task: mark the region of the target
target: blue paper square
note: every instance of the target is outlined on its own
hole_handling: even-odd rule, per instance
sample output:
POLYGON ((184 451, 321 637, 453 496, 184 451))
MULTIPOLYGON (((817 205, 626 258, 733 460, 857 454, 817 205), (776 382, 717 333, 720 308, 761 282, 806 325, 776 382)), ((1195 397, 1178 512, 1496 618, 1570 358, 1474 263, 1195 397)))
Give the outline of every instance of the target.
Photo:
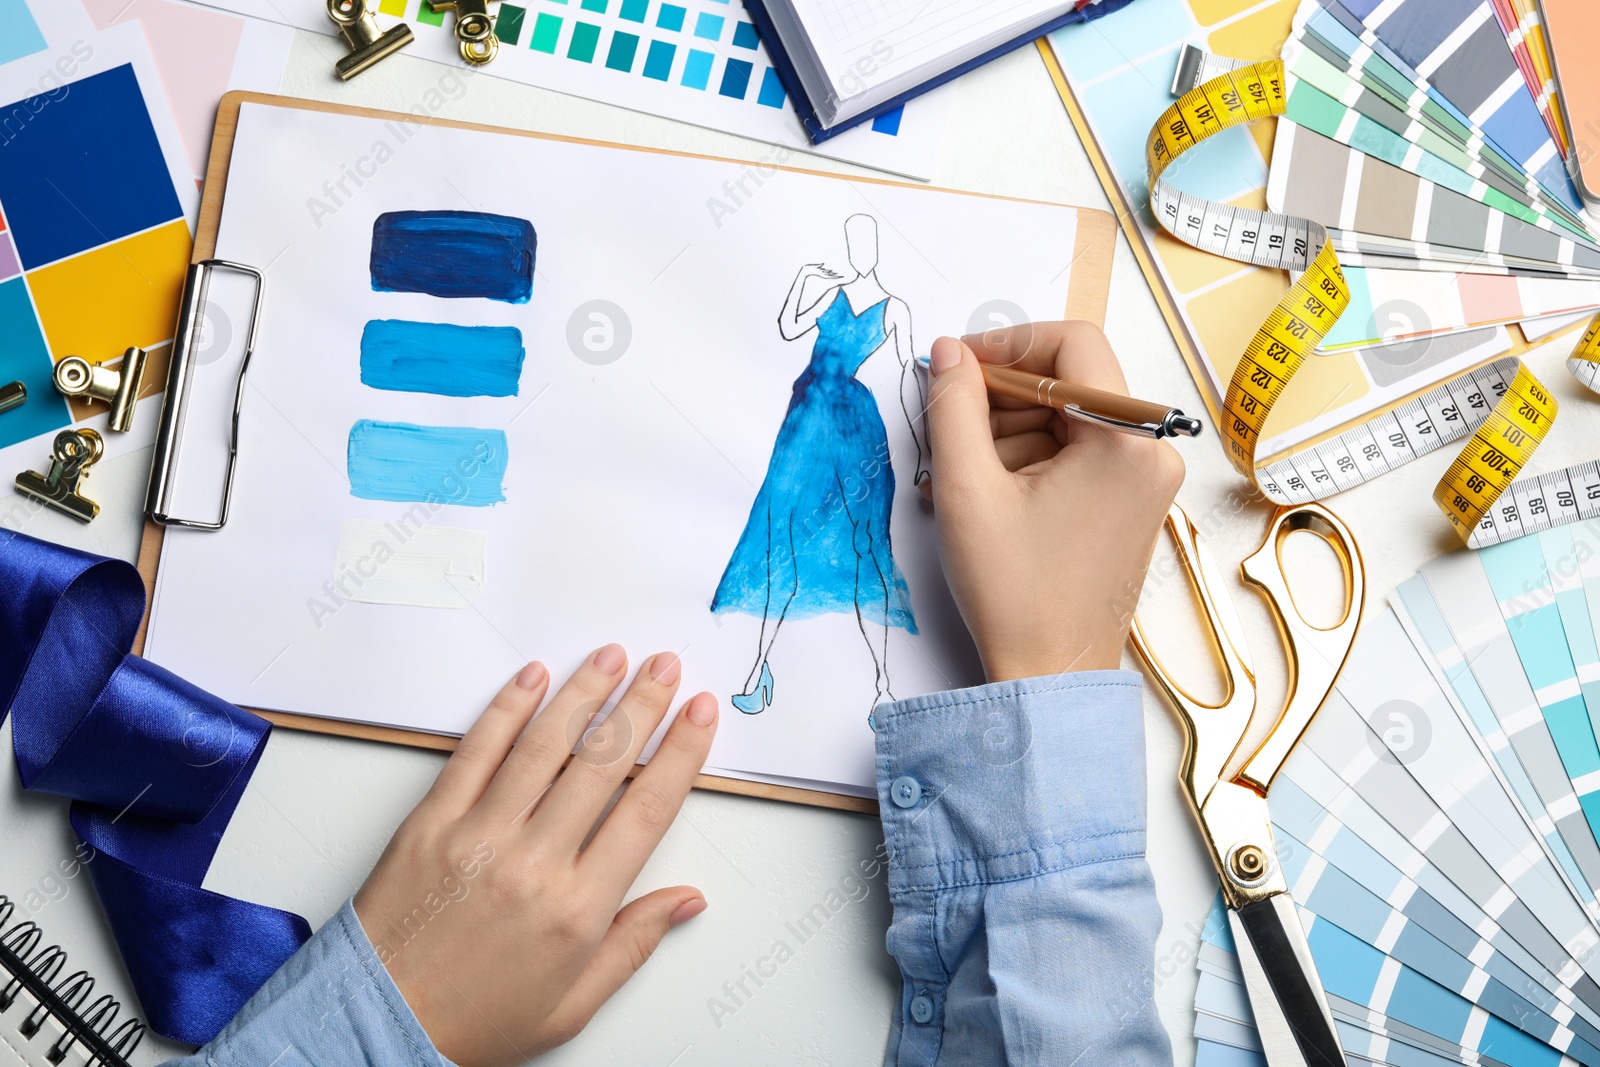
POLYGON ((758 48, 759 43, 759 37, 753 24, 746 22, 741 22, 736 25, 732 43, 737 47, 752 49, 758 48))
POLYGON ((686 11, 684 7, 672 4, 662 4, 658 11, 656 24, 659 28, 670 31, 681 31, 685 22, 686 11))
POLYGON ((14 105, 7 114, 29 116, 15 128, 0 130, 0 200, 24 267, 29 270, 178 218, 183 212, 131 64, 125 65, 14 105))
MULTIPOLYGON (((0 448, 71 425, 68 405, 52 385, 53 363, 33 311, 23 278, 18 277, 0 284, 0 385, 20 380, 27 386, 28 400, 23 405, 0 416, 0 448)), ((32 460, 32 469, 45 474, 49 468, 49 446, 47 442, 32 460)), ((8 479, 16 472, 7 472, 8 479)))

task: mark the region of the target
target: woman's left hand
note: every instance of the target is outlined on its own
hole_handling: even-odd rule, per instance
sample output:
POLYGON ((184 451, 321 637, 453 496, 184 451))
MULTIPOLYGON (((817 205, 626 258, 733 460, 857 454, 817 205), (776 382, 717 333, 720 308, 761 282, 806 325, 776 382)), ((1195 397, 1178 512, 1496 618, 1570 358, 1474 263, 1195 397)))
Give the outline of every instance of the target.
POLYGON ((663 888, 621 906, 625 895, 677 814, 710 749, 718 713, 715 697, 702 692, 683 705, 655 754, 603 820, 602 813, 671 706, 682 670, 674 653, 660 653, 647 660, 603 725, 592 732, 562 770, 575 744, 624 679, 628 660, 620 645, 599 648, 538 712, 549 686, 549 673, 533 662, 507 683, 460 744, 421 803, 402 823, 355 900, 355 912, 392 978, 439 1052, 462 1067, 520 1064, 576 1036, 604 1002, 642 966, 669 928, 704 911, 705 899, 692 887, 663 888))

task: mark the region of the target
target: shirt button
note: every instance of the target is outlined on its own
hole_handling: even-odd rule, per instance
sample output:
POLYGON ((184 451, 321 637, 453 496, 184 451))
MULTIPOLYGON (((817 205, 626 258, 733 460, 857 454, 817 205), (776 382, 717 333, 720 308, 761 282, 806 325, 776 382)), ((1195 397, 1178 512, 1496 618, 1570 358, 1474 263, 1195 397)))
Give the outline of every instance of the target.
POLYGON ((919 801, 922 794, 922 787, 916 779, 908 776, 903 776, 896 779, 892 784, 890 792, 891 798, 895 805, 902 808, 909 808, 913 806, 919 801))
POLYGON ((933 1017, 934 1011, 933 1001, 927 995, 919 994, 912 998, 910 1008, 912 1017, 917 1024, 928 1024, 933 1017))

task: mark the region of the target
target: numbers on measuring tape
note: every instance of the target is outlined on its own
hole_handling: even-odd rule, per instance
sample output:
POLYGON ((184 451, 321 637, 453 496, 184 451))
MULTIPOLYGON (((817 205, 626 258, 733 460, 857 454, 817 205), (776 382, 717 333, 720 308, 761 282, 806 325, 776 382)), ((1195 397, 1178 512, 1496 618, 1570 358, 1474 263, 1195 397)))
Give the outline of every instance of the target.
MULTIPOLYGON (((1240 262, 1290 271, 1293 283, 1248 344, 1225 390, 1220 425, 1228 459, 1278 504, 1302 503, 1332 495, 1470 436, 1434 492, 1439 508, 1470 546, 1477 547, 1578 519, 1600 516, 1600 460, 1518 483, 1515 479, 1550 428, 1558 409, 1554 399, 1515 357, 1498 360, 1438 386, 1343 433, 1315 443, 1282 460, 1257 466, 1262 430, 1275 403, 1350 303, 1334 240, 1323 226, 1305 219, 1210 201, 1174 188, 1162 176, 1185 151, 1224 130, 1285 112, 1285 79, 1282 61, 1248 64, 1186 54, 1178 76, 1200 78, 1192 87, 1174 85, 1178 97, 1149 132, 1146 156, 1153 215, 1172 236, 1202 250, 1240 262)), ((1580 381, 1600 392, 1600 318, 1596 316, 1567 366, 1580 381)))

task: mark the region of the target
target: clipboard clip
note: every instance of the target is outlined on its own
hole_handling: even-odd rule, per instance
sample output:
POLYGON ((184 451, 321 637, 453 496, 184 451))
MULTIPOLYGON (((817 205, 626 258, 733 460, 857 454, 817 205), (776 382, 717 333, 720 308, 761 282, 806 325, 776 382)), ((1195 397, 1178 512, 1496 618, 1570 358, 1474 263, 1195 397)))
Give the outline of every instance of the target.
POLYGON ((264 288, 264 275, 252 266, 220 259, 209 259, 192 264, 187 272, 172 349, 162 413, 155 443, 151 476, 145 506, 149 518, 159 525, 213 531, 221 529, 228 519, 239 441, 239 423, 245 377, 257 339, 264 288), (209 285, 213 271, 220 269, 246 274, 255 280, 249 327, 235 387, 228 460, 219 514, 215 521, 177 517, 170 512, 176 466, 197 349, 201 339, 209 285))

